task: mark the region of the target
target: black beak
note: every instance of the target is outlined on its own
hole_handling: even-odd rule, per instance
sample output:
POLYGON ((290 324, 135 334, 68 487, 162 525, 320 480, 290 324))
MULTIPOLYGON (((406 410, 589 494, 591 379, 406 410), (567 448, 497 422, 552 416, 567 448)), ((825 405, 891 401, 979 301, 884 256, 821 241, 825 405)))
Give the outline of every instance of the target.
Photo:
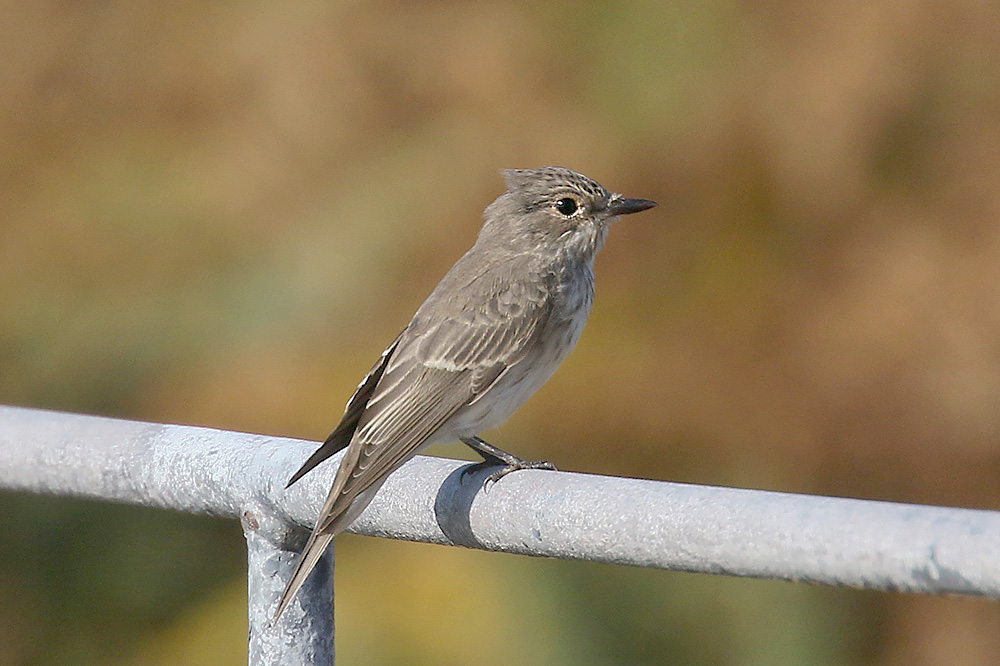
POLYGON ((640 212, 652 208, 658 204, 654 201, 637 198, 627 198, 620 195, 613 195, 609 203, 607 210, 609 215, 614 216, 630 214, 640 212))

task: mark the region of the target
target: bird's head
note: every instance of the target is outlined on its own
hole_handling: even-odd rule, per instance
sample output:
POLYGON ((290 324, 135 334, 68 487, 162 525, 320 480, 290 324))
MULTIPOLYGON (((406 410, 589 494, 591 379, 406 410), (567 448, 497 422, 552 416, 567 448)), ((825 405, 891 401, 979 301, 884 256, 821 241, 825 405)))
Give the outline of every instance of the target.
POLYGON ((502 171, 508 190, 487 209, 485 229, 504 237, 517 244, 523 243, 582 254, 584 258, 591 258, 602 245, 609 225, 620 216, 642 211, 655 206, 656 202, 644 199, 629 198, 610 192, 599 183, 581 174, 562 167, 545 166, 540 168, 519 170, 511 169, 502 171))

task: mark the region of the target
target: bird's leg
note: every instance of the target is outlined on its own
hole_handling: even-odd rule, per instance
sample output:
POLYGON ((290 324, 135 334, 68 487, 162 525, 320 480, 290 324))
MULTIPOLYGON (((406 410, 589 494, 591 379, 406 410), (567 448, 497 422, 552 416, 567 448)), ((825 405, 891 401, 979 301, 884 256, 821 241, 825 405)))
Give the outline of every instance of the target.
POLYGON ((483 462, 470 465, 462 473, 462 479, 467 474, 487 467, 503 465, 501 469, 493 473, 485 480, 484 485, 494 483, 511 472, 524 469, 557 470, 553 463, 542 461, 527 461, 502 450, 475 436, 460 438, 462 442, 471 448, 484 458, 483 462))

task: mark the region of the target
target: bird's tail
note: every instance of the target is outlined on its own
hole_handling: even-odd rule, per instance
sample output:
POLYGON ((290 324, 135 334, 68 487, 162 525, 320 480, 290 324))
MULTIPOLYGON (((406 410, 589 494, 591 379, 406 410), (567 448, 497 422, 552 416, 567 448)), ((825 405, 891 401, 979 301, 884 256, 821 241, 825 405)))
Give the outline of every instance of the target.
MULTIPOLYGON (((320 515, 337 515, 334 519, 323 527, 321 532, 315 528, 304 547, 299 561, 281 597, 274 618, 275 623, 279 620, 282 614, 305 582, 309 575, 315 567, 335 536, 348 527, 363 511, 371 500, 381 484, 377 483, 352 500, 341 505, 344 508, 337 508, 337 502, 332 502, 320 515)), ((338 488, 335 482, 334 489, 338 488)))
POLYGON ((317 564, 334 537, 334 534, 314 533, 309 538, 303 550, 302 554, 290 580, 281 597, 274 618, 274 622, 278 621, 285 610, 317 564))

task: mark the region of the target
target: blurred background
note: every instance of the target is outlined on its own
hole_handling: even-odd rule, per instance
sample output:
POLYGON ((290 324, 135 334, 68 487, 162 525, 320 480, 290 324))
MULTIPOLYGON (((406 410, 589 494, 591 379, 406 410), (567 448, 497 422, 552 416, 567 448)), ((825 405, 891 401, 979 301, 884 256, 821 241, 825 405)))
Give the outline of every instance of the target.
MULTIPOLYGON (((323 440, 358 381, 447 269, 475 239, 484 207, 504 190, 498 169, 558 164, 584 172, 616 191, 661 201, 660 208, 617 224, 599 261, 596 307, 578 349, 548 385, 490 440, 527 458, 553 460, 561 469, 722 485, 1000 510, 1000 4, 987 0, 922 1, 513 3, 469 2, 196 3, 7 1, 0 10, 0 403, 323 440)), ((346 535, 337 541, 337 655, 343 664, 988 664, 1000 653, 1000 604, 531 559, 346 535)), ((94 503, 0 494, 0 661, 6 664, 244 664, 246 635, 244 546, 238 523, 94 503)), ((461 445, 440 445, 432 454, 467 458, 461 445)))

